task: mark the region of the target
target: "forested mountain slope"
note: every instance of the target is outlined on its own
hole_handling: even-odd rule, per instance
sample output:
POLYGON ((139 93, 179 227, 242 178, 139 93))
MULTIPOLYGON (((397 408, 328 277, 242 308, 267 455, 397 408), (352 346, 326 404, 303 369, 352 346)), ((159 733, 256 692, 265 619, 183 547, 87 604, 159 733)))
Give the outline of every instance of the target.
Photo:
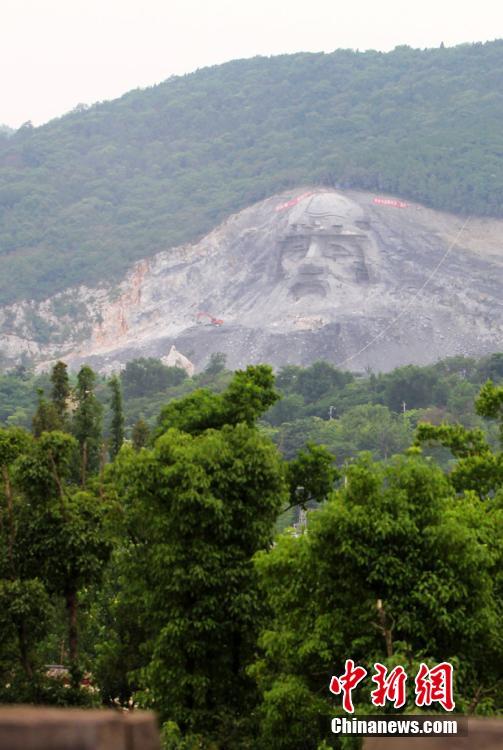
POLYGON ((340 51, 329 54, 300 54, 236 61, 169 80, 148 90, 130 92, 118 100, 75 111, 38 129, 25 125, 12 136, 0 132, 0 305, 22 298, 43 298, 71 285, 117 279, 131 262, 203 235, 227 215, 284 188, 310 183, 395 193, 449 211, 502 217, 503 173, 503 40, 490 43, 420 51, 401 46, 391 53, 340 51))

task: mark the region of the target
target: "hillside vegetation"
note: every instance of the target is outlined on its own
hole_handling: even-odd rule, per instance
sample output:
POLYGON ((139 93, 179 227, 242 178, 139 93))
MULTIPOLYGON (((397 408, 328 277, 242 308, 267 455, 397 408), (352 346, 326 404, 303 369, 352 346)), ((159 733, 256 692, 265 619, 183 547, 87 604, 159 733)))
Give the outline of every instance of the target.
MULTIPOLYGON (((362 450, 372 451, 375 458, 383 459, 410 446, 417 424, 424 421, 435 424, 458 422, 468 429, 484 428, 484 420, 474 412, 474 400, 483 383, 488 379, 503 385, 503 353, 499 352, 478 360, 464 357, 452 357, 425 367, 408 365, 384 374, 355 374, 338 370, 327 362, 319 361, 306 368, 290 365, 281 368, 276 375, 276 386, 281 398, 262 417, 261 426, 289 460, 308 442, 325 445, 337 456, 340 463, 354 457, 362 450)), ((125 434, 130 439, 138 422, 145 422, 146 430, 155 431, 158 417, 164 405, 194 393, 197 389, 206 388, 217 394, 226 389, 234 374, 225 367, 225 355, 214 354, 205 370, 191 378, 182 369, 164 366, 158 359, 143 358, 130 361, 119 376, 124 396, 125 434)), ((50 399, 51 384, 47 373, 36 375, 20 366, 0 376, 0 426, 18 426, 30 429, 41 391, 50 399)), ((110 396, 107 377, 97 376, 96 394, 104 409, 109 412, 110 396)), ((109 414, 105 421, 105 437, 110 438, 109 414)), ((486 436, 493 445, 497 439, 496 431, 486 436)))
MULTIPOLYGON (((190 384, 184 374, 153 359, 138 359, 105 383, 86 365, 71 377, 64 362, 57 362, 40 386, 31 432, 16 425, 19 410, 0 425, 0 703, 155 709, 161 726, 163 750, 358 750, 360 741, 331 741, 330 720, 348 710, 338 685, 347 685, 348 661, 363 668, 352 687, 355 716, 367 716, 379 706, 383 714, 432 714, 455 709, 457 715, 501 716, 503 704, 503 534, 503 356, 498 353, 478 361, 456 356, 428 368, 403 367, 385 375, 361 378, 319 361, 308 368, 284 367, 274 376, 270 365, 254 365, 230 374, 219 354, 190 384), (124 404, 140 398, 161 402, 150 426, 140 418, 129 433, 124 404), (397 687, 400 672, 409 679, 403 695, 390 691, 381 698, 372 685, 397 687), (273 429, 287 417, 300 445, 273 429), (436 690, 420 700, 425 673, 436 690), (308 434, 296 417, 314 412, 308 434), (452 420, 453 412, 462 413, 463 425, 452 420)), ((0 382, 20 380, 22 388, 10 391, 13 406, 33 375, 20 367, 0 382)))
POLYGON ((503 216, 503 92, 503 41, 421 51, 402 46, 390 53, 339 51, 329 54, 300 54, 236 61, 170 79, 152 89, 132 91, 118 100, 80 108, 38 129, 26 124, 13 135, 0 132, 0 304, 27 297, 41 298, 71 285, 117 278, 132 261, 202 235, 230 213, 282 189, 309 183, 374 190, 398 194, 440 209, 496 216, 503 216))

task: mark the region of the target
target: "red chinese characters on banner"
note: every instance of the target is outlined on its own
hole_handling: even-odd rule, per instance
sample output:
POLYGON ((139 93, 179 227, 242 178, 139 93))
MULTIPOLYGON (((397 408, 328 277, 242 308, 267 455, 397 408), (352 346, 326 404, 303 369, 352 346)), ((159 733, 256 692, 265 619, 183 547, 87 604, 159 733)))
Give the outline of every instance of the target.
POLYGON ((360 666, 355 666, 353 659, 347 659, 345 663, 345 672, 340 677, 332 676, 330 684, 330 690, 333 694, 338 695, 342 692, 343 696, 342 705, 344 710, 348 713, 354 713, 354 706, 352 700, 352 690, 367 676, 367 670, 360 666))
POLYGON ((422 662, 415 680, 416 706, 429 706, 436 701, 447 711, 451 711, 456 707, 453 698, 453 666, 447 662, 443 662, 430 669, 422 662))
POLYGON ((406 704, 406 688, 407 674, 402 666, 395 666, 387 676, 388 669, 380 663, 375 663, 374 668, 376 673, 371 680, 377 684, 377 688, 371 692, 371 699, 374 706, 385 706, 386 700, 394 703, 395 708, 399 708, 406 704))
POLYGON ((275 209, 276 212, 282 211, 295 206, 303 200, 308 197, 314 195, 314 191, 310 191, 302 194, 282 204, 278 205, 275 209))
POLYGON ((398 208, 408 208, 409 204, 405 202, 400 200, 381 197, 374 197, 373 202, 374 204, 398 208))
MULTIPOLYGON (((453 666, 447 662, 443 662, 430 668, 422 662, 415 678, 415 702, 418 707, 427 707, 436 702, 447 711, 452 711, 455 707, 453 696, 453 666)), ((402 707, 407 703, 407 695, 406 684, 408 677, 403 666, 396 666, 388 672, 388 668, 377 661, 374 665, 374 673, 371 678, 377 687, 370 693, 371 701, 374 706, 384 707, 387 702, 393 703, 396 710, 402 707)), ((355 662, 351 659, 347 659, 345 663, 345 672, 340 676, 332 676, 329 691, 335 695, 342 694, 342 708, 348 713, 354 713, 354 706, 352 698, 352 692, 367 675, 367 670, 361 666, 355 666, 355 662)))

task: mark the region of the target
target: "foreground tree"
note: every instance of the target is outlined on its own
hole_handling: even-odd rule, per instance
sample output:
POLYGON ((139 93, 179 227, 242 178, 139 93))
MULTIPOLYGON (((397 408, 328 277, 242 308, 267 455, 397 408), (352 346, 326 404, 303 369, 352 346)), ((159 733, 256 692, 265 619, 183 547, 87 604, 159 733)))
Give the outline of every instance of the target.
MULTIPOLYGON (((320 511, 311 514, 307 533, 296 538, 287 534, 279 538, 276 547, 257 555, 257 568, 273 619, 260 636, 264 655, 253 668, 262 695, 261 714, 261 747, 289 750, 314 749, 329 735, 329 720, 341 703, 331 699, 328 688, 331 675, 343 673, 345 660, 351 658, 371 671, 376 660, 390 667, 401 663, 413 674, 420 661, 434 662, 451 661, 455 664, 457 711, 493 712, 501 696, 503 630, 499 613, 502 603, 501 571, 503 562, 502 505, 487 505, 472 492, 457 497, 444 473, 414 454, 384 466, 365 458, 346 472, 347 482, 320 511)), ((357 692, 360 713, 371 713, 368 687, 357 692)))
POLYGON ((148 439, 149 439, 150 429, 147 423, 141 415, 133 426, 131 436, 132 443, 135 449, 139 450, 147 445, 148 439))
MULTIPOLYGON (((467 429, 457 424, 442 424, 438 426, 427 424, 419 424, 416 434, 416 444, 419 446, 437 443, 449 449, 456 460, 448 477, 458 494, 470 489, 481 497, 489 500, 499 495, 503 499, 503 450, 492 450, 481 428, 467 429)), ((489 380, 481 389, 475 403, 478 414, 487 418, 499 421, 500 444, 503 449, 503 386, 496 386, 489 380)))
POLYGON ((476 401, 476 409, 478 414, 485 417, 498 420, 500 429, 500 441, 502 449, 503 447, 503 385, 496 386, 490 379, 482 388, 476 401))
POLYGON ((62 361, 58 361, 53 367, 51 374, 51 380, 52 388, 51 399, 61 422, 61 427, 65 426, 67 417, 68 403, 71 391, 70 388, 68 372, 66 363, 62 361))
POLYGON ((125 421, 123 407, 121 385, 118 377, 115 374, 110 380, 108 385, 111 392, 111 397, 110 406, 112 414, 111 426, 110 456, 113 460, 119 451, 124 441, 124 425, 125 421))
POLYGON ((80 664, 78 650, 78 608, 80 591, 98 582, 110 553, 110 543, 105 521, 108 508, 90 493, 82 492, 70 484, 77 448, 75 438, 61 432, 44 433, 36 440, 19 430, 0 430, 0 462, 4 482, 0 497, 3 502, 0 511, 0 635, 0 667, 3 673, 0 682, 0 700, 8 702, 44 702, 71 703, 88 699, 79 688, 80 664), (42 641, 49 632, 50 625, 64 633, 65 628, 60 613, 66 611, 66 641, 69 657, 68 665, 74 680, 72 690, 59 692, 46 679, 42 659, 43 654, 42 641), (11 657, 2 665, 2 657, 6 649, 11 657))
POLYGON ((53 403, 45 398, 43 389, 37 389, 38 400, 37 407, 32 419, 32 430, 35 437, 39 437, 43 432, 48 431, 57 430, 61 428, 62 424, 61 419, 53 403))
POLYGON ((17 473, 18 484, 24 499, 19 508, 19 520, 18 541, 25 553, 24 567, 42 580, 50 593, 63 597, 67 613, 69 658, 72 666, 76 666, 78 661, 78 596, 81 589, 99 580, 104 566, 110 554, 110 545, 105 525, 106 507, 93 494, 76 489, 69 484, 77 450, 75 438, 61 432, 43 433, 30 451, 23 454, 19 459, 17 473))
POLYGON ((67 366, 64 362, 58 361, 53 367, 51 373, 51 399, 48 401, 45 397, 43 389, 38 389, 38 403, 37 408, 32 420, 32 427, 34 435, 38 437, 44 432, 56 430, 68 430, 68 402, 70 395, 70 389, 67 366))
POLYGON ((256 551, 271 545, 275 518, 288 496, 282 462, 273 444, 258 431, 254 422, 275 398, 271 368, 252 367, 236 375, 227 393, 211 399, 202 391, 166 408, 161 421, 166 427, 152 449, 137 453, 125 447, 119 454, 114 469, 117 485, 124 499, 131 542, 126 564, 129 590, 122 595, 132 598, 131 591, 141 597, 140 626, 147 636, 143 648, 148 658, 141 673, 144 703, 157 709, 163 720, 173 721, 183 733, 202 734, 228 748, 234 747, 250 720, 250 712, 256 699, 254 685, 246 671, 253 658, 262 610, 252 558, 256 551), (168 427, 168 420, 177 426, 168 427))
POLYGON ((78 373, 75 394, 77 402, 77 407, 73 417, 72 431, 78 441, 80 449, 81 485, 85 487, 88 474, 97 471, 99 466, 102 436, 102 415, 103 409, 94 392, 96 381, 96 375, 90 367, 84 365, 78 373))
MULTIPOLYGON (((0 466, 2 481, 0 492, 0 601, 0 668, 3 679, 0 681, 14 684, 13 694, 17 694, 20 684, 26 685, 33 680, 36 664, 36 646, 47 630, 49 605, 47 593, 43 585, 37 578, 26 575, 24 560, 19 554, 18 537, 18 500, 14 477, 16 461, 31 444, 30 436, 21 429, 0 429, 0 466), (21 667, 20 674, 16 673, 16 664, 21 667)), ((30 698, 30 693, 25 689, 21 689, 22 698, 30 698)), ((3 686, 0 690, 0 700, 4 691, 3 686)))

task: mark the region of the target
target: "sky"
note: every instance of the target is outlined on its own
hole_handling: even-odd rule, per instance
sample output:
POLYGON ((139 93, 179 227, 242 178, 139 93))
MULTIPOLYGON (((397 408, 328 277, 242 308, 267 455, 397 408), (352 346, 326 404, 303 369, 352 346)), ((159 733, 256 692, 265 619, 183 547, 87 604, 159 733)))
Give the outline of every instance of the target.
POLYGON ((331 0, 0 0, 0 123, 16 127, 29 120, 38 125, 67 112, 82 103, 89 104, 117 97, 134 88, 150 86, 169 77, 238 58, 306 51, 332 51, 339 48, 390 50, 401 44, 421 48, 503 38, 503 0, 331 0))

